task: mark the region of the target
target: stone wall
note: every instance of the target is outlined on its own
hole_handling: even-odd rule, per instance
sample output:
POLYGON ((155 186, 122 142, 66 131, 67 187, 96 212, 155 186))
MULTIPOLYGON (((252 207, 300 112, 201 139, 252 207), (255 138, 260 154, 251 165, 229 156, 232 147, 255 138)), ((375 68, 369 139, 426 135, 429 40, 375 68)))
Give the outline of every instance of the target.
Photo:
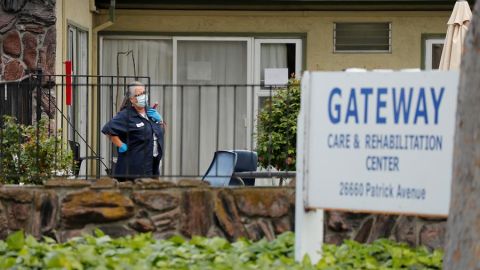
POLYGON ((371 242, 380 238, 389 238, 401 242, 405 242, 412 246, 418 246, 423 245, 432 249, 443 249, 446 232, 446 219, 438 218, 424 218, 412 216, 382 215, 350 213, 333 211, 326 213, 325 218, 326 228, 325 241, 329 243, 339 244, 345 239, 351 239, 362 243, 371 242))
POLYGON ((109 235, 116 236, 132 234, 138 232, 152 232, 155 237, 164 238, 178 233, 189 238, 194 235, 219 236, 232 240, 242 237, 253 239, 273 239, 276 235, 293 229, 294 213, 294 188, 254 188, 214 189, 197 180, 180 180, 175 182, 152 180, 137 180, 135 184, 129 183, 119 183, 110 179, 102 179, 94 183, 81 180, 49 180, 45 186, 4 186, 0 188, 0 238, 4 238, 13 231, 21 229, 37 237, 44 235, 63 241, 71 237, 90 232, 95 228, 99 228, 109 235))
POLYGON ((54 74, 55 62, 56 39, 55 20, 55 0, 0 0, 0 76, 0 80, 16 80, 24 76, 26 69, 32 69, 41 68, 45 74, 54 74))
MULTIPOLYGON (((95 182, 89 182, 81 180, 50 180, 43 186, 4 186, 0 188, 0 238, 4 239, 11 232, 22 229, 37 237, 44 235, 52 237, 60 241, 89 232, 98 227, 108 234, 114 236, 133 234, 139 232, 152 232, 156 238, 165 238, 178 233, 187 237, 195 235, 224 237, 230 240, 245 237, 255 240, 262 238, 273 239, 277 235, 294 229, 294 210, 295 192, 293 187, 221 188, 212 188, 197 180, 188 180, 168 181, 145 179, 138 180, 134 183, 119 183, 110 179, 102 179, 95 182)), ((434 248, 442 247, 445 233, 445 220, 429 220, 413 217, 357 214, 336 212, 327 212, 325 220, 326 233, 325 240, 330 243, 340 243, 344 239, 354 239, 361 242, 370 242, 381 237, 388 237, 414 245, 422 244, 434 248)))

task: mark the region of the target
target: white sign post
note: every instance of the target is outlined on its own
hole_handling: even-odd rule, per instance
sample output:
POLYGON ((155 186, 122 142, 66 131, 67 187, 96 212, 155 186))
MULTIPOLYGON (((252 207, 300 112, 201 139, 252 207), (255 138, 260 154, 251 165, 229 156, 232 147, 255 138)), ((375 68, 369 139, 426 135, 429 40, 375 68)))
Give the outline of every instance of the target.
MULTIPOLYGON (((296 228, 313 228, 307 217, 315 214, 324 216, 322 212, 305 212, 305 209, 320 209, 439 216, 447 216, 449 207, 452 160, 458 78, 458 72, 402 72, 380 73, 316 72, 304 74, 302 81, 302 106, 298 122, 297 151, 297 185, 296 228)), ((319 258, 318 251, 306 248, 301 243, 315 242, 322 243, 322 238, 302 240, 301 236, 312 232, 296 231, 296 259, 300 260, 305 253, 309 254, 314 260, 319 258)), ((317 224, 318 229, 323 228, 323 224, 317 224)))

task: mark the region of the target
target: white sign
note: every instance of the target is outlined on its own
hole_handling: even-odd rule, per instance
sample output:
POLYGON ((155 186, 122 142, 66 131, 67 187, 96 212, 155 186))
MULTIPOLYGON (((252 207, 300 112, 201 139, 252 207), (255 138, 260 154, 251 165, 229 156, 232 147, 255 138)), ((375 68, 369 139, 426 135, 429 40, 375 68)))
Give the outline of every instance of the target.
POLYGON ((267 85, 284 85, 288 84, 288 68, 267 68, 265 69, 264 70, 264 84, 267 85))
POLYGON ((447 216, 449 208, 452 168, 453 140, 454 136, 458 78, 458 72, 433 72, 352 73, 344 72, 318 72, 307 74, 303 77, 306 87, 302 88, 302 109, 304 113, 304 134, 299 134, 304 141, 304 160, 303 169, 304 200, 306 208, 334 209, 352 211, 397 213, 447 216))

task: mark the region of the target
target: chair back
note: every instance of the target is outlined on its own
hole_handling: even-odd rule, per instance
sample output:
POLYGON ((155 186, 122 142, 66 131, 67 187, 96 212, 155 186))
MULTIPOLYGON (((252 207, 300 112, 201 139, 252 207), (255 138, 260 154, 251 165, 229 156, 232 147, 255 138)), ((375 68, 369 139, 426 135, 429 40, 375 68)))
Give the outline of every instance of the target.
POLYGON ((209 182, 211 186, 220 187, 228 186, 232 175, 234 171, 235 165, 237 161, 237 154, 233 152, 229 151, 216 151, 213 159, 206 173, 201 180, 209 182))
POLYGON ((74 165, 73 172, 74 170, 74 175, 77 176, 79 175, 80 167, 82 159, 80 157, 80 144, 74 141, 70 140, 68 142, 73 154, 74 165))
POLYGON ((70 140, 68 142, 73 154, 73 159, 76 161, 80 161, 80 144, 74 141, 70 140))
MULTIPOLYGON (((234 172, 244 172, 248 171, 255 172, 257 169, 258 160, 258 156, 256 152, 248 150, 234 150, 233 152, 237 154, 237 162, 235 167, 234 172)), ((245 185, 253 186, 255 182, 255 178, 242 178, 243 182, 244 180, 245 185)))

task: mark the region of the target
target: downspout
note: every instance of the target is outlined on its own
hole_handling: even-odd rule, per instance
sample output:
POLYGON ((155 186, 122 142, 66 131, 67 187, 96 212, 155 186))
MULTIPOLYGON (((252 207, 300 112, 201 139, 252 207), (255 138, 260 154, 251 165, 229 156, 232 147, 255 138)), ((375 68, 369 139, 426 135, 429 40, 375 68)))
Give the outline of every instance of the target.
MULTIPOLYGON (((98 32, 103 30, 113 25, 115 20, 115 10, 116 0, 111 0, 110 3, 108 20, 105 22, 93 28, 93 33, 95 40, 98 36, 98 32)), ((90 0, 90 8, 91 6, 91 9, 93 4, 94 11, 91 12, 97 12, 94 2, 94 0, 90 0)))
POLYGON ((89 4, 90 12, 94 13, 97 12, 96 6, 95 4, 95 0, 89 0, 89 4))
MULTIPOLYGON (((92 64, 93 62, 92 70, 92 74, 100 75, 98 70, 99 66, 99 44, 98 33, 103 30, 113 25, 115 20, 115 12, 116 0, 110 0, 109 15, 107 20, 99 25, 93 27, 92 32, 92 42, 96 45, 95 48, 92 48, 92 64)), ((95 0, 89 0, 91 12, 96 14, 100 14, 96 8, 95 4, 95 0)), ((93 21, 93 15, 92 18, 93 21)))
MULTIPOLYGON (((92 74, 100 75, 99 64, 99 40, 98 33, 106 28, 110 27, 114 24, 115 16, 115 10, 116 0, 110 0, 109 15, 107 21, 97 26, 92 29, 92 40, 96 45, 92 52, 93 59, 92 74)), ((96 95, 92 95, 93 102, 91 103, 93 107, 91 108, 94 113, 92 114, 92 118, 90 123, 96 123, 96 125, 91 128, 92 136, 89 138, 96 138, 96 143, 94 148, 97 154, 100 155, 101 148, 100 131, 101 127, 100 126, 100 99, 101 99, 99 86, 97 84, 96 91, 96 95)), ((95 6, 95 0, 89 0, 90 6, 90 10, 94 13, 98 13, 98 12, 95 6)), ((96 162, 96 174, 98 177, 101 173, 101 166, 100 162, 96 162)), ((92 162, 90 168, 94 168, 94 161, 90 161, 92 162)))

